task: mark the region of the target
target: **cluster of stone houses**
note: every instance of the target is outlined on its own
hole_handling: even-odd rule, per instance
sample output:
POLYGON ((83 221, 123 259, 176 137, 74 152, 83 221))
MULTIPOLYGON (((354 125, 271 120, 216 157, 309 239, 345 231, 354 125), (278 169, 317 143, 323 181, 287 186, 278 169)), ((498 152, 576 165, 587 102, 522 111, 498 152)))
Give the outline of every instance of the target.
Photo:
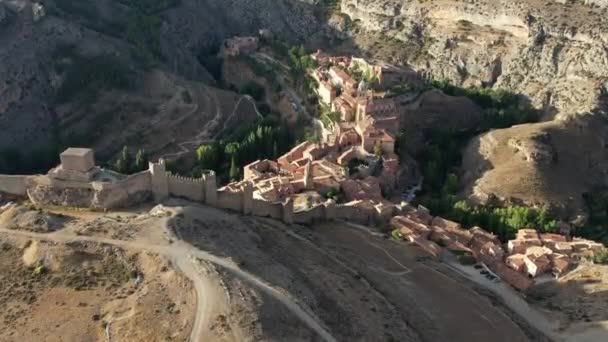
POLYGON ((508 255, 505 261, 508 266, 519 272, 525 273, 532 277, 535 277, 545 273, 550 272, 556 276, 560 276, 564 274, 570 269, 572 264, 584 257, 591 257, 595 252, 605 249, 602 244, 592 241, 579 238, 575 238, 568 240, 566 236, 555 234, 539 234, 535 229, 521 229, 514 240, 510 240, 507 245, 508 255))
POLYGON ((391 228, 397 230, 402 237, 420 248, 437 259, 441 258, 442 247, 457 254, 467 254, 474 257, 477 261, 483 263, 504 281, 508 283, 518 290, 525 291, 535 283, 533 278, 551 272, 555 277, 560 277, 572 269, 574 264, 583 257, 592 255, 596 252, 604 249, 603 245, 593 241, 577 238, 568 241, 566 236, 557 234, 539 234, 535 229, 523 229, 519 230, 515 239, 508 242, 506 248, 496 236, 478 227, 470 229, 463 229, 460 224, 440 217, 433 217, 424 211, 418 210, 405 216, 395 216, 390 220, 391 228))
POLYGON ((321 102, 331 106, 334 111, 340 113, 340 119, 329 127, 325 127, 322 142, 303 142, 275 161, 267 160, 260 160, 245 166, 243 182, 253 183, 255 197, 269 201, 280 201, 304 192, 315 192, 323 196, 333 190, 339 190, 343 193, 345 201, 369 201, 374 205, 385 201, 381 191, 394 188, 400 160, 395 153, 395 135, 399 127, 399 115, 396 103, 392 98, 384 97, 384 93, 368 89, 364 81, 357 83, 347 70, 355 68, 368 70, 382 84, 389 86, 407 76, 395 67, 371 65, 362 59, 342 56, 326 56, 321 52, 311 55, 320 66, 311 73, 318 83, 318 92, 321 102), (349 165, 355 159, 360 162, 355 176, 350 174, 349 165))
POLYGON ((310 73, 318 84, 317 92, 321 103, 330 106, 331 110, 340 114, 340 122, 332 127, 333 133, 329 139, 333 139, 340 143, 359 145, 368 152, 372 152, 377 145, 381 146, 383 153, 394 153, 395 135, 399 126, 399 115, 397 103, 386 91, 372 90, 369 84, 364 80, 357 82, 351 73, 365 73, 378 84, 377 88, 388 87, 402 82, 410 76, 403 70, 389 65, 374 65, 360 58, 341 56, 327 56, 319 51, 312 56, 320 66, 310 73))
POLYGON ((398 161, 390 156, 377 157, 369 154, 356 147, 350 146, 345 147, 338 144, 319 144, 311 142, 304 142, 295 147, 276 161, 268 160, 262 160, 256 161, 244 167, 244 180, 238 183, 247 182, 252 183, 254 190, 254 197, 272 202, 281 201, 301 193, 313 192, 323 196, 332 191, 340 190, 344 196, 345 202, 356 201, 371 201, 377 204, 385 201, 382 195, 381 186, 390 186, 381 182, 380 178, 372 175, 374 171, 369 165, 359 168, 356 179, 350 175, 348 164, 354 158, 365 159, 386 160, 386 164, 393 167, 392 169, 382 168, 382 173, 398 171, 398 161))

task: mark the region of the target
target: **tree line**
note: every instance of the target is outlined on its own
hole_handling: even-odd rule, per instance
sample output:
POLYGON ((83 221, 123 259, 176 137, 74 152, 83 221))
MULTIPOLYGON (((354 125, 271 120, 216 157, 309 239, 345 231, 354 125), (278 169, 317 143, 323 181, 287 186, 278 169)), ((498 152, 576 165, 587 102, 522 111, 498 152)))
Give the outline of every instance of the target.
POLYGON ((196 150, 198 166, 194 173, 199 173, 203 170, 215 170, 219 180, 223 182, 240 179, 242 167, 254 161, 261 159, 275 159, 289 149, 294 141, 294 137, 290 134, 284 122, 280 122, 275 118, 267 118, 253 124, 241 126, 230 136, 225 139, 208 144, 202 145, 196 150))
POLYGON ((149 159, 144 149, 139 149, 136 153, 134 157, 131 152, 127 146, 123 146, 121 152, 115 162, 109 166, 115 171, 122 174, 132 174, 143 171, 148 169, 148 163, 149 159))

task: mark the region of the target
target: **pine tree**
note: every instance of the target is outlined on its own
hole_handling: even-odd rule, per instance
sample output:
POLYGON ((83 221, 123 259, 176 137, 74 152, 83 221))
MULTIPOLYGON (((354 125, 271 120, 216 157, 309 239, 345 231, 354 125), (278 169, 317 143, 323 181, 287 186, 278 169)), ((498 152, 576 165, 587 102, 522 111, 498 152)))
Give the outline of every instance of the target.
POLYGON ((219 161, 219 151, 217 146, 214 144, 212 145, 201 145, 197 150, 197 159, 199 163, 203 169, 212 170, 217 170, 219 161))
POLYGON ((229 173, 229 176, 230 180, 234 181, 238 180, 239 174, 239 170, 236 164, 235 160, 235 156, 233 155, 231 159, 231 165, 229 173))
POLYGON ((120 173, 124 174, 128 174, 131 173, 132 166, 132 159, 127 146, 124 146, 115 164, 115 170, 120 173))
POLYGON ((139 149, 135 157, 134 172, 139 172, 144 170, 147 168, 148 158, 144 149, 139 149))

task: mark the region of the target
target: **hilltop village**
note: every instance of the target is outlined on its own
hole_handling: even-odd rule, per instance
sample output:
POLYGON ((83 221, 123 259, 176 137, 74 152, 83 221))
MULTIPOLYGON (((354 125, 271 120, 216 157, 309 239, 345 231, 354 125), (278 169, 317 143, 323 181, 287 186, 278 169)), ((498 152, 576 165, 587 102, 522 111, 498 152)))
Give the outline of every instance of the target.
MULTIPOLYGON (((293 196, 297 206, 309 207, 329 197, 344 202, 360 201, 380 206, 390 204, 383 195, 395 189, 397 173, 399 169, 399 156, 395 153, 396 137, 400 125, 395 94, 388 90, 407 81, 418 81, 415 74, 388 64, 374 64, 360 58, 343 56, 331 57, 318 50, 311 58, 317 62, 318 67, 309 73, 316 82, 320 106, 329 109, 328 120, 318 120, 321 132, 319 141, 304 141, 276 160, 258 160, 244 167, 244 182, 252 182, 256 198, 272 201, 281 201, 293 196)), ((240 186, 240 182, 228 186, 240 186)))
MULTIPOLYGON (((535 229, 523 229, 506 246, 494 235, 481 228, 464 229, 460 224, 432 215, 427 208, 388 200, 388 194, 395 189, 400 160, 395 152, 399 123, 397 107, 401 92, 398 85, 419 82, 415 73, 384 63, 372 63, 361 58, 344 56, 332 57, 319 51, 312 55, 318 66, 309 73, 316 82, 320 106, 329 108, 329 120, 317 120, 321 133, 317 141, 306 141, 296 146, 276 160, 259 160, 244 166, 243 179, 219 188, 214 171, 204 171, 202 178, 187 178, 167 172, 164 160, 149 164, 149 169, 132 175, 124 175, 96 166, 92 149, 70 148, 61 154, 61 165, 40 176, 0 175, 0 192, 13 196, 26 197, 37 206, 53 205, 108 209, 130 206, 151 200, 159 202, 168 197, 181 197, 217 208, 233 210, 244 214, 273 218, 289 224, 310 224, 327 220, 343 220, 366 225, 374 225, 391 232, 394 238, 409 241, 438 260, 443 259, 445 250, 453 252, 462 263, 482 263, 498 277, 519 290, 525 291, 534 284, 534 277, 549 273, 559 277, 567 273, 580 260, 605 251, 603 245, 587 240, 571 237, 566 228, 561 234, 539 234, 535 229)), ((241 38, 224 44, 223 53, 233 56, 256 49, 257 39, 241 38)))

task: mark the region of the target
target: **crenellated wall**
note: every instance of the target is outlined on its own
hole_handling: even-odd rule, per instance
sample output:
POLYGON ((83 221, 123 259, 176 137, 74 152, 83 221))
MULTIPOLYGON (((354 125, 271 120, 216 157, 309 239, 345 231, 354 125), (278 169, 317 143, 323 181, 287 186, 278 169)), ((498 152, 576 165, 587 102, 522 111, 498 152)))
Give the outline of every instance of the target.
POLYGON ((290 198, 284 202, 272 202, 253 198, 253 187, 251 182, 246 181, 218 189, 214 171, 205 171, 201 178, 190 178, 172 174, 166 171, 165 164, 162 160, 156 163, 149 163, 149 169, 112 182, 68 180, 51 175, 25 176, 0 175, 0 192, 18 196, 28 196, 33 203, 44 205, 63 205, 101 209, 107 209, 130 206, 153 198, 157 203, 168 197, 178 197, 197 202, 201 202, 213 207, 235 211, 248 215, 273 218, 288 223, 309 224, 329 220, 339 219, 364 224, 386 221, 393 215, 412 209, 411 207, 406 207, 382 204, 373 205, 362 201, 355 201, 343 204, 336 204, 332 199, 308 209, 294 212, 293 202, 290 198))
POLYGON ((190 178, 185 177, 168 173, 166 176, 168 183, 168 191, 170 196, 177 197, 186 198, 195 201, 202 202, 204 199, 204 191, 205 187, 203 178, 198 179, 190 178))

